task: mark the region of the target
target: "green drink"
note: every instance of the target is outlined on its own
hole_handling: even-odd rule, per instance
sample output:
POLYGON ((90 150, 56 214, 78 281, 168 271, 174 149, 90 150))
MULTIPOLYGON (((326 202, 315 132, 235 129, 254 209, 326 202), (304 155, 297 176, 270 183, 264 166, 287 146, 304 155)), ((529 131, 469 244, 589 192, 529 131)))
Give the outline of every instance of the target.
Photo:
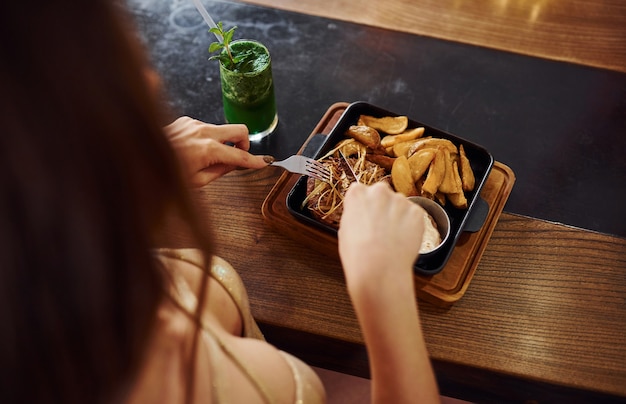
POLYGON ((233 55, 250 54, 243 62, 233 66, 227 67, 220 61, 220 72, 224 113, 227 123, 242 123, 246 125, 250 134, 250 140, 258 140, 272 133, 276 127, 278 122, 275 99, 270 54, 265 46, 255 40, 238 40, 230 43, 230 49, 233 55))

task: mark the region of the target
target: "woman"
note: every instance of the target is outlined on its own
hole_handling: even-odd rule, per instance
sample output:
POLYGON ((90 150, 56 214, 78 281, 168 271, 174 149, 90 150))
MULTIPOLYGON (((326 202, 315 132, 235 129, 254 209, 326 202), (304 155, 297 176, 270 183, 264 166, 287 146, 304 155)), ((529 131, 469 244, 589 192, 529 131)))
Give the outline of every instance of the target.
MULTIPOLYGON (((167 120, 148 79, 145 61, 118 9, 107 0, 39 2, 6 1, 0 4, 0 114, 3 126, 0 142, 0 402, 138 402, 323 402, 324 390, 314 372, 302 362, 264 342, 250 315, 245 291, 232 267, 211 253, 211 237, 189 198, 188 187, 205 184, 237 167, 261 168, 267 165, 262 156, 250 156, 246 128, 239 125, 213 126, 184 117, 163 128, 167 120), (169 216, 181 219, 194 239, 194 249, 176 250, 154 249, 169 216)), ((382 185, 371 187, 357 186, 349 190, 338 240, 350 295, 363 330, 371 360, 374 401, 391 402, 413 401, 419 395, 428 400, 437 400, 437 391, 421 334, 411 276, 422 227, 417 208, 382 185), (381 231, 387 244, 371 243, 381 231)))

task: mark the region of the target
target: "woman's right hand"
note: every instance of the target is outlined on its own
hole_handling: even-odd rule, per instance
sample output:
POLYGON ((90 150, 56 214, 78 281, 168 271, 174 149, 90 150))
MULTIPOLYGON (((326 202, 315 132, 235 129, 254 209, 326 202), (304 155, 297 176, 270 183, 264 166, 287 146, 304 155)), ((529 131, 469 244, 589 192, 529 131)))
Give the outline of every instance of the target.
POLYGON ((344 208, 338 233, 339 251, 349 288, 357 285, 361 282, 381 280, 387 275, 407 281, 407 276, 412 276, 412 268, 418 254, 423 232, 423 216, 420 212, 422 208, 410 202, 401 194, 392 191, 387 183, 379 183, 369 186, 357 183, 353 183, 347 192, 344 201, 344 208))

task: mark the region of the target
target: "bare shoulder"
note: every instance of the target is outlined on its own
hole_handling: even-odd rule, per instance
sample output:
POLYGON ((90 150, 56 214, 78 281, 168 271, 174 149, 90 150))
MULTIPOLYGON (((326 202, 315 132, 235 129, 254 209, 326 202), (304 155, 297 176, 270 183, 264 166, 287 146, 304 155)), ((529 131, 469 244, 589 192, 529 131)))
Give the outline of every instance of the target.
POLYGON ((325 402, 325 392, 321 380, 312 368, 297 358, 279 350, 272 345, 264 341, 247 338, 234 337, 230 342, 249 366, 250 371, 258 375, 261 383, 265 385, 273 398, 278 402, 292 403, 297 401, 298 394, 308 403, 325 402), (300 390, 296 391, 298 385, 300 390))
POLYGON ((221 399, 234 402, 263 402, 263 394, 268 395, 274 403, 294 403, 296 395, 296 383, 294 371, 315 397, 324 397, 324 390, 320 380, 311 368, 297 359, 283 353, 265 341, 234 336, 223 329, 216 323, 211 324, 211 332, 199 331, 191 319, 174 305, 165 302, 159 311, 157 318, 157 325, 154 336, 146 353, 146 359, 127 401, 131 403, 154 402, 184 402, 186 380, 191 373, 191 362, 188 354, 191 350, 194 334, 199 332, 199 342, 196 347, 194 362, 195 366, 194 403, 210 403, 221 399))
MULTIPOLYGON (((224 367, 231 368, 231 380, 247 380, 249 376, 253 377, 266 391, 270 396, 278 402, 293 403, 296 391, 293 373, 289 365, 275 347, 264 341, 255 339, 236 337, 225 333, 222 337, 224 342, 244 368, 231 362, 224 367)), ((239 383, 233 383, 232 385, 237 391, 239 383)), ((233 397, 238 392, 232 390, 233 397)))

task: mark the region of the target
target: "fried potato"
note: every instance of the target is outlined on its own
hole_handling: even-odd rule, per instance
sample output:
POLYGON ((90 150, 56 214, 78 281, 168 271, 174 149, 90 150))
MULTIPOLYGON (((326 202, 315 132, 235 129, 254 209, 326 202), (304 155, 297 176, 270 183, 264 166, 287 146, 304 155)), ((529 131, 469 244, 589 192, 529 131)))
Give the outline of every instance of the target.
POLYGON ((420 140, 408 140, 410 141, 406 141, 398 143, 393 146, 392 147, 392 156, 396 157, 405 156, 408 158, 410 156, 408 152, 413 146, 415 142, 417 142, 420 140))
POLYGON ((388 116, 379 118, 371 116, 365 115, 361 115, 359 119, 365 123, 368 126, 386 133, 392 135, 400 134, 405 131, 408 126, 408 116, 398 116, 394 117, 388 116))
POLYGON ((459 192, 459 193, 450 194, 446 194, 447 197, 450 201, 454 207, 461 209, 466 209, 468 206, 468 202, 463 192, 459 192))
POLYGON ((421 196, 425 196, 422 190, 423 184, 425 180, 425 176, 423 176, 416 181, 415 180, 415 185, 417 193, 417 195, 421 196))
POLYGON ((441 138, 424 137, 416 140, 413 144, 407 151, 407 157, 409 157, 418 151, 424 148, 436 148, 436 147, 448 149, 449 152, 455 154, 457 153, 457 149, 455 145, 450 140, 441 138))
POLYGON ((346 133, 347 136, 354 139, 359 142, 370 148, 375 149, 379 148, 381 139, 380 135, 377 130, 371 127, 367 126, 360 126, 354 125, 350 126, 346 133))
POLYGON ((391 171, 394 162, 395 162, 396 158, 380 154, 371 153, 367 153, 365 156, 366 160, 379 165, 388 171, 391 171))
POLYGON ((447 194, 460 192, 462 190, 460 182, 460 176, 457 185, 456 177, 458 174, 458 170, 453 169, 456 163, 454 159, 451 155, 448 149, 442 149, 445 157, 445 172, 443 180, 439 187, 439 191, 447 194))
POLYGON ((445 194, 441 192, 437 192, 434 197, 435 199, 441 206, 445 206, 446 202, 446 194, 445 194))
POLYGON ((340 150, 344 155, 348 157, 354 155, 361 155, 366 154, 367 148, 365 145, 359 142, 354 139, 350 138, 351 139, 345 139, 337 144, 336 149, 340 150))
POLYGON ((411 156, 408 160, 411 170, 414 181, 419 180, 424 174, 429 167, 436 154, 437 149, 423 149, 411 156))
POLYGON ((443 206, 447 203, 459 209, 467 208, 468 204, 465 192, 475 189, 475 177, 469 160, 462 145, 458 147, 450 140, 442 138, 424 137, 425 127, 407 129, 409 119, 405 116, 374 117, 360 114, 357 124, 349 127, 345 134, 348 139, 337 144, 335 150, 341 150, 345 156, 357 156, 360 163, 374 163, 392 175, 386 177, 396 191, 407 196, 420 195, 430 198, 443 206))
POLYGON ((390 135, 384 136, 381 140, 381 146, 387 148, 399 143, 412 140, 419 138, 423 135, 425 130, 424 127, 419 127, 417 128, 409 129, 399 134, 395 135, 390 135))
POLYGON ((472 191, 475 186, 475 177, 469 160, 466 155, 463 145, 462 144, 459 146, 460 158, 460 168, 462 187, 463 191, 472 191))
POLYGON ((454 194, 455 193, 463 193, 462 185, 462 181, 460 175, 460 173, 457 160, 455 159, 456 160, 452 160, 452 174, 455 190, 454 194))
POLYGON ((442 149, 438 149, 431 164, 427 174, 426 179, 422 187, 422 191, 432 196, 436 194, 439 187, 444 178, 446 167, 445 157, 444 153, 442 149))
POLYGON ((417 191, 411 172, 408 160, 404 155, 395 159, 391 171, 391 177, 393 186, 396 191, 405 195, 406 196, 412 196, 417 195, 417 191))

